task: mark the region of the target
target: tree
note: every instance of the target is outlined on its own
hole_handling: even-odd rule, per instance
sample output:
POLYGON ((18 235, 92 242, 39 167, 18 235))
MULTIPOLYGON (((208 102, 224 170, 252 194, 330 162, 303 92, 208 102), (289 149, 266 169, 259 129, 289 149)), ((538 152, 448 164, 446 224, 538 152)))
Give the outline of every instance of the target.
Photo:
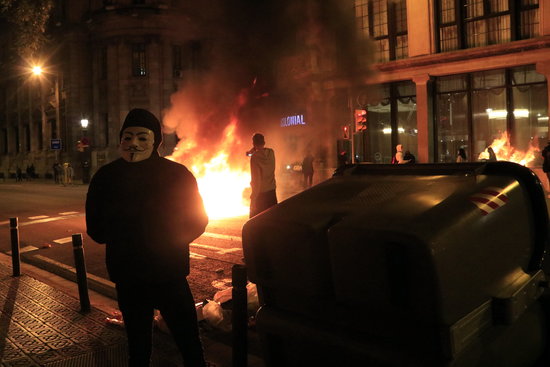
MULTIPOLYGON (((0 43, 3 49, 8 55, 8 59, 14 57, 30 57, 39 50, 46 40, 45 34, 48 21, 54 6, 54 0, 0 0, 0 27, 3 31, 0 37, 0 43)), ((7 61, 5 56, 2 61, 7 61)))

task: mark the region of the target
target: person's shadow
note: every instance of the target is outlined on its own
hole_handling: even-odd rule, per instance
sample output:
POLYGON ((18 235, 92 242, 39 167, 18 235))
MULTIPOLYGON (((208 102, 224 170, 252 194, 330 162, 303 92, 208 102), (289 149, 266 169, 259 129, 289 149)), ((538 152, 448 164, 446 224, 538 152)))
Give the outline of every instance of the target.
MULTIPOLYGON (((19 289, 19 285, 20 279, 17 277, 13 277, 9 283, 8 287, 8 291, 0 314, 0 361, 4 360, 4 356, 6 348, 8 332, 9 331, 15 306, 17 294, 19 289), (2 335, 3 332, 6 335, 2 335)), ((7 277, 7 275, 0 275, 3 277, 7 277)))

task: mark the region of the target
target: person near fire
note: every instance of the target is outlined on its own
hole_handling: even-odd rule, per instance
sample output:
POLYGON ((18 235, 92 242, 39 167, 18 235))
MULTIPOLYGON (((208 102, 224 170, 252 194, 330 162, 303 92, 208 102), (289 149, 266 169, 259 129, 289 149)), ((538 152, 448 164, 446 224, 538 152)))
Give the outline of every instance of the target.
POLYGON ((251 187, 250 218, 277 204, 275 172, 275 154, 272 148, 265 147, 265 136, 259 133, 255 133, 252 138, 253 148, 247 153, 250 155, 251 187))
POLYGON ((456 159, 457 164, 458 163, 462 163, 467 162, 467 158, 466 153, 464 148, 459 148, 456 159))
POLYGON ((490 145, 487 149, 487 150, 489 156, 487 160, 489 162, 495 162, 497 161, 497 157, 492 147, 490 145))
POLYGON ((303 160, 302 163, 303 185, 304 189, 312 186, 314 170, 313 166, 314 158, 310 151, 307 151, 306 155, 303 160))
POLYGON ((542 168, 546 175, 548 180, 549 188, 550 186, 550 140, 542 151, 541 154, 543 158, 543 161, 542 168))
POLYGON ((123 318, 128 340, 129 366, 149 366, 152 350, 152 327, 155 308, 160 311, 182 355, 185 366, 206 367, 198 326, 194 300, 186 278, 189 273, 189 244, 205 231, 208 220, 195 178, 185 166, 159 156, 157 150, 163 139, 159 120, 149 111, 142 109, 133 109, 127 115, 120 133, 120 158, 100 168, 91 180, 86 199, 86 216, 87 232, 94 241, 106 245, 106 263, 109 276, 116 286, 118 302, 123 318))

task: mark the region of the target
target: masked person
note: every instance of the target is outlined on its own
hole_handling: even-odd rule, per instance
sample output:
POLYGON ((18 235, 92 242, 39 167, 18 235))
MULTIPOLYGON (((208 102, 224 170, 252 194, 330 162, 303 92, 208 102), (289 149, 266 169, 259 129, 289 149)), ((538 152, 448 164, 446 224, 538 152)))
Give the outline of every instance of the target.
POLYGON ((249 152, 251 155, 250 161, 251 179, 251 193, 250 218, 277 204, 275 173, 275 154, 272 148, 265 148, 265 139, 262 134, 258 133, 253 135, 253 147, 249 152))
POLYGON ((203 233, 208 221, 195 178, 185 166, 160 157, 157 151, 162 139, 160 122, 151 112, 141 109, 133 109, 127 115, 120 133, 120 153, 122 157, 100 168, 91 180, 86 201, 86 216, 87 232, 94 241, 106 245, 106 264, 110 278, 116 285, 119 307, 122 313, 128 339, 129 366, 149 366, 152 349, 152 328, 154 309, 158 309, 166 322, 184 359, 185 366, 205 366, 193 298, 186 277, 189 273, 189 243, 203 233))

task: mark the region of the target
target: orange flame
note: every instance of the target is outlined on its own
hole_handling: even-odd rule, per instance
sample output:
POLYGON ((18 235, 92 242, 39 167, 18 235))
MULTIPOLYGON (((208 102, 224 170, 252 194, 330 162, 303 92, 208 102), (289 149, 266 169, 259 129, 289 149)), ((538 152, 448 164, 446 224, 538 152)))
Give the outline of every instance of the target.
MULTIPOLYGON (((527 167, 537 156, 537 152, 541 151, 532 141, 530 142, 529 149, 525 151, 518 150, 511 146, 508 133, 507 132, 503 132, 500 137, 493 141, 490 146, 496 154, 498 160, 508 161, 520 164, 527 167)), ((489 158, 489 153, 485 150, 479 154, 478 159, 481 160, 485 160, 489 158)))
POLYGON ((222 141, 213 155, 210 149, 196 152, 196 141, 181 141, 168 159, 186 164, 196 177, 200 192, 204 202, 205 208, 210 219, 219 219, 240 216, 248 214, 249 208, 249 200, 246 196, 247 188, 249 188, 250 176, 246 159, 230 163, 231 152, 240 146, 240 142, 235 137, 235 132, 237 120, 233 117, 230 124, 225 128, 222 141), (192 156, 188 155, 189 150, 193 150, 192 156))

